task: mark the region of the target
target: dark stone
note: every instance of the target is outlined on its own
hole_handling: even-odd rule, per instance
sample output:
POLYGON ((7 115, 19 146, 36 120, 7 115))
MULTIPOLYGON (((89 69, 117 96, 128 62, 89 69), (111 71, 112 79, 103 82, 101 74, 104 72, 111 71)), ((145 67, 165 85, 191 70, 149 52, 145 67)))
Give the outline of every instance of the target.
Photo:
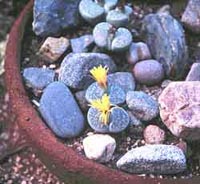
POLYGON ((80 134, 84 127, 84 118, 82 113, 72 94, 68 88, 67 86, 60 82, 53 82, 45 89, 40 101, 39 111, 46 122, 53 132, 58 136, 62 138, 69 138, 74 137, 80 134))
POLYGON ((36 34, 37 35, 43 37, 52 36, 56 36, 58 35, 63 31, 61 30, 71 28, 77 26, 79 22, 78 7, 80 0, 35 0, 34 3, 34 13, 33 30, 36 34))
POLYGON ((82 111, 87 112, 87 111, 89 108, 87 100, 86 101, 85 95, 86 91, 79 91, 75 93, 75 97, 77 101, 77 102, 79 105, 82 111))

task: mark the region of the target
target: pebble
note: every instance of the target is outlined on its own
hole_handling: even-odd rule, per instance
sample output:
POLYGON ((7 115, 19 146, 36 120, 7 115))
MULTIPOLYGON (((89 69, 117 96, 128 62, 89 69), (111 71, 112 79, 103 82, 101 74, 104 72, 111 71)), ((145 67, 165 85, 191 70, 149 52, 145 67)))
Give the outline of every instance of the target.
POLYGON ((33 31, 34 31, 36 35, 43 37, 52 36, 56 36, 58 35, 65 29, 71 28, 77 26, 80 22, 78 14, 78 7, 80 0, 75 0, 71 1, 61 0, 57 1, 51 0, 46 1, 42 0, 35 0, 34 3, 33 18, 34 16, 33 27, 33 31))
POLYGON ((53 82, 45 89, 43 94, 40 100, 40 105, 39 110, 42 116, 48 125, 54 133, 58 136, 62 138, 69 138, 74 137, 80 134, 84 127, 84 118, 82 113, 72 94, 68 88, 67 86, 60 82, 53 82))
POLYGON ((160 144, 164 142, 165 140, 165 131, 158 127, 159 126, 153 125, 149 125, 145 128, 144 133, 144 138, 146 143, 149 144, 160 144))
POLYGON ((133 71, 133 73, 137 81, 142 84, 149 85, 155 85, 161 82, 164 77, 164 70, 162 66, 158 61, 154 60, 143 60, 145 61, 141 61, 135 64, 133 71))
POLYGON ((135 64, 139 61, 146 60, 150 59, 151 58, 151 54, 147 44, 142 42, 136 42, 138 43, 133 42, 132 43, 128 51, 127 55, 127 59, 129 63, 134 65, 135 64))
POLYGON ((53 62, 57 61, 64 53, 69 48, 70 44, 69 40, 67 38, 63 37, 58 38, 52 37, 48 37, 44 42, 41 47, 39 51, 39 52, 41 55, 46 61, 53 62))
POLYGON ((156 117, 159 113, 159 107, 157 101, 153 99, 150 95, 148 95, 145 93, 141 91, 129 91, 127 94, 126 98, 126 102, 130 111, 135 115, 135 117, 142 121, 149 121, 156 117))
POLYGON ((186 78, 186 81, 200 81, 200 63, 193 63, 193 64, 186 78))
POLYGON ((117 167, 122 170, 130 173, 145 174, 175 174, 180 173, 186 170, 186 159, 184 154, 181 149, 175 146, 169 145, 158 144, 156 145, 147 145, 136 148, 133 148, 133 149, 129 151, 117 161, 117 167))
POLYGON ((98 65, 107 66, 109 69, 110 74, 116 70, 116 66, 114 62, 108 55, 100 53, 71 53, 65 57, 61 64, 59 76, 59 80, 66 84, 68 86, 72 88, 81 89, 85 89, 94 81, 91 76, 90 74, 90 70, 95 67, 100 66, 98 65))
POLYGON ((87 111, 89 108, 88 103, 85 97, 85 95, 86 91, 82 90, 84 91, 79 91, 75 93, 75 97, 76 99, 78 104, 83 112, 87 112, 87 111))
POLYGON ((138 126, 142 125, 142 122, 134 116, 134 115, 131 111, 127 111, 127 112, 129 116, 130 121, 129 125, 132 126, 138 126))
POLYGON ((83 143, 84 151, 87 158, 103 163, 107 162, 111 160, 116 147, 116 143, 115 139, 110 136, 111 135, 93 134, 95 135, 91 135, 85 138, 84 137, 83 143))
POLYGON ((74 38, 70 40, 73 53, 79 53, 88 52, 94 45, 94 40, 92 35, 86 35, 76 38, 74 38))
POLYGON ((54 71, 50 69, 46 69, 35 67, 28 67, 30 68, 25 68, 23 72, 23 77, 27 86, 32 88, 36 90, 43 90, 46 86, 54 81, 55 73, 54 71))

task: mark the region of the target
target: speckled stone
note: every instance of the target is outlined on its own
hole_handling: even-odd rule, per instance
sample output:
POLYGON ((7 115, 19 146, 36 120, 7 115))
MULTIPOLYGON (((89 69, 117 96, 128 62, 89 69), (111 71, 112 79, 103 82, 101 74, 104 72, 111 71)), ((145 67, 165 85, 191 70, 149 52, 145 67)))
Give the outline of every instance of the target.
POLYGON ((111 84, 119 85, 125 92, 126 94, 129 91, 134 91, 135 89, 136 83, 135 85, 135 80, 132 74, 133 73, 127 72, 118 72, 110 74, 108 76, 108 82, 111 86, 111 84))
POLYGON ((142 125, 142 122, 138 119, 136 118, 134 114, 130 111, 127 111, 127 114, 128 112, 130 122, 129 123, 130 126, 138 126, 142 125))
POLYGON ((94 40, 92 35, 86 35, 76 38, 74 38, 70 40, 73 53, 77 53, 88 52, 90 48, 94 45, 94 40))
POLYGON ((153 14, 149 14, 145 17, 143 21, 142 30, 144 37, 145 42, 148 44, 150 50, 153 57, 163 65, 167 77, 168 77, 177 79, 181 77, 184 73, 185 68, 188 62, 188 51, 186 43, 184 31, 180 23, 167 12, 158 12, 160 13, 153 14))
POLYGON ((200 81, 200 63, 194 63, 191 68, 186 78, 186 81, 200 81))
POLYGON ((126 111, 123 109, 119 107, 113 107, 111 112, 110 117, 109 123, 108 125, 104 125, 100 120, 100 112, 96 109, 91 107, 88 112, 87 116, 88 122, 92 129, 93 129, 98 132, 105 133, 109 133, 107 132, 117 133, 122 131, 127 128, 127 127, 129 124, 129 117, 126 111))
POLYGON ((111 103, 117 105, 117 104, 121 104, 125 102, 126 96, 126 95, 123 89, 119 86, 115 84, 113 85, 108 85, 108 87, 107 91, 100 87, 97 82, 96 82, 92 84, 87 88, 85 97, 88 102, 91 103, 91 101, 98 99, 101 99, 104 93, 105 94, 107 92, 109 96, 110 100, 111 103))
POLYGON ((132 36, 129 30, 121 27, 117 29, 115 28, 110 24, 106 22, 103 22, 96 25, 93 31, 93 35, 94 39, 95 42, 98 47, 112 51, 119 52, 127 50, 131 44, 132 40, 132 36))
POLYGON ((61 64, 59 76, 59 80, 65 83, 67 86, 78 89, 85 89, 94 81, 91 76, 89 71, 94 67, 100 66, 98 65, 107 66, 109 69, 110 74, 116 70, 116 66, 112 59, 107 55, 106 54, 96 53, 71 53, 65 57, 61 64))
POLYGON ((103 163, 107 162, 111 160, 116 147, 116 143, 115 139, 110 136, 111 135, 93 134, 95 135, 91 135, 83 139, 83 145, 85 154, 87 158, 103 163))
POLYGON ((122 170, 130 173, 147 174, 175 174, 180 173, 186 170, 186 159, 184 154, 182 150, 175 146, 171 145, 166 145, 158 144, 156 145, 146 145, 141 147, 135 148, 129 151, 117 161, 117 167, 122 170))
POLYGON ((145 93, 141 91, 129 91, 126 96, 126 102, 128 106, 128 107, 135 116, 139 119, 143 121, 149 121, 156 117, 159 113, 159 107, 157 101, 155 101, 152 97, 145 93))
POLYGON ((164 77, 164 70, 162 66, 158 61, 154 60, 143 60, 145 61, 141 61, 137 63, 136 63, 133 69, 133 72, 134 76, 138 83, 144 84, 147 85, 155 85, 160 83, 164 77))
POLYGON ((191 30, 192 31, 196 33, 200 33, 200 10, 199 12, 200 8, 200 0, 189 0, 188 4, 185 11, 184 12, 182 16, 181 20, 185 26, 191 30))
POLYGON ((54 81, 55 73, 53 70, 43 68, 33 67, 28 67, 30 68, 25 68, 23 72, 23 77, 27 86, 32 88, 36 90, 42 90, 49 84, 54 81))
POLYGON ((146 43, 140 42, 134 43, 136 42, 132 42, 132 43, 127 54, 127 59, 129 63, 134 65, 135 64, 139 61, 146 60, 151 58, 151 54, 149 49, 146 43))
POLYGON ((80 134, 84 127, 84 118, 82 113, 78 105, 73 96, 73 95, 65 84, 64 84, 60 82, 53 82, 45 88, 44 92, 40 100, 40 104, 39 109, 41 115, 44 119, 53 132, 58 136, 62 138, 69 138, 74 137, 80 134))

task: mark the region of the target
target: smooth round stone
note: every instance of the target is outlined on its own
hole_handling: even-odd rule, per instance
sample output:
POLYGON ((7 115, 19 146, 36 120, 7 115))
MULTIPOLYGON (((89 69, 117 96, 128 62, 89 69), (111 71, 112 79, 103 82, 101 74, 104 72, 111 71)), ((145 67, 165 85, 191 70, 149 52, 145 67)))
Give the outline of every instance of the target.
POLYGON ((93 35, 94 39, 95 42, 98 47, 106 49, 112 51, 119 52, 127 50, 131 44, 132 40, 132 35, 128 29, 124 28, 120 28, 116 29, 110 24, 106 22, 103 22, 96 25, 93 31, 93 35))
POLYGON ((128 107, 135 116, 139 119, 143 121, 149 121, 156 117, 159 113, 159 107, 158 102, 153 99, 152 97, 145 93, 141 91, 129 91, 126 96, 126 102, 128 106, 128 107))
MULTIPOLYGON (((112 104, 121 104, 125 102, 126 96, 125 92, 124 91, 120 86, 116 85, 109 85, 108 88, 107 92, 110 98, 111 105, 112 104)), ((97 82, 96 82, 92 84, 87 88, 85 98, 86 96, 86 100, 90 103, 94 100, 101 99, 102 97, 106 92, 103 88, 101 88, 97 82)))
POLYGON ((49 84, 54 81, 55 73, 53 70, 43 68, 33 67, 28 67, 30 68, 25 68, 23 72, 23 77, 27 86, 37 90, 42 90, 49 84))
POLYGON ((105 11, 103 7, 102 7, 98 4, 92 0, 81 0, 80 4, 79 5, 79 11, 82 17, 88 22, 92 24, 95 24, 104 20, 105 15, 105 11))
POLYGON ((186 162, 186 158, 182 150, 176 146, 170 145, 157 144, 155 145, 146 145, 141 147, 135 148, 129 151, 117 161, 117 167, 122 170, 130 173, 155 174, 175 174, 180 173, 186 170, 187 167, 186 162))
POLYGON ((107 132, 117 133, 123 131, 129 124, 129 117, 126 111, 123 109, 119 107, 113 107, 110 114, 110 120, 108 124, 109 125, 104 125, 100 120, 100 112, 96 109, 91 107, 88 112, 87 116, 88 122, 92 129, 93 129, 98 132, 105 133, 109 133, 107 132))
POLYGON ((164 77, 164 70, 162 66, 158 61, 154 60, 143 60, 145 61, 138 62, 134 67, 133 72, 136 79, 139 83, 147 85, 155 85, 161 82, 164 77))
POLYGON ((111 10, 115 8, 117 6, 118 0, 103 0, 105 1, 104 8, 106 12, 107 13, 111 10))
POLYGON ((118 28, 119 27, 127 27, 129 21, 129 17, 126 14, 119 10, 113 10, 109 11, 106 17, 106 21, 111 24, 118 28))
POLYGON ((84 117, 77 103, 74 98, 72 93, 70 91, 67 86, 61 82, 53 82, 45 88, 44 92, 40 100, 40 104, 39 109, 41 115, 53 132, 58 136, 62 138, 69 138, 74 137, 80 134, 84 127, 84 117))

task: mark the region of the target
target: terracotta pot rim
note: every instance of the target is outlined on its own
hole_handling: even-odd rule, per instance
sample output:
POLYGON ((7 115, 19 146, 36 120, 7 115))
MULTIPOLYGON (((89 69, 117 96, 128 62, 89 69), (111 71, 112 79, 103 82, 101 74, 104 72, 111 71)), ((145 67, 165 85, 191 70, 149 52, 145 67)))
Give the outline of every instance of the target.
POLYGON ((200 183, 200 177, 193 177, 189 179, 178 179, 174 180, 170 179, 161 179, 143 178, 139 176, 125 173, 115 170, 109 168, 89 160, 79 155, 74 151, 59 141, 57 139, 45 125, 31 104, 24 88, 21 77, 19 64, 20 62, 21 43, 25 26, 30 13, 32 12, 33 0, 31 0, 25 7, 18 18, 15 22, 11 30, 6 50, 5 63, 5 80, 8 94, 9 94, 12 112, 16 117, 20 128, 26 135, 32 147, 35 148, 36 152, 44 163, 56 174, 63 179, 70 179, 70 183, 77 183, 116 184, 141 184, 145 183, 152 184, 190 184, 200 183))

